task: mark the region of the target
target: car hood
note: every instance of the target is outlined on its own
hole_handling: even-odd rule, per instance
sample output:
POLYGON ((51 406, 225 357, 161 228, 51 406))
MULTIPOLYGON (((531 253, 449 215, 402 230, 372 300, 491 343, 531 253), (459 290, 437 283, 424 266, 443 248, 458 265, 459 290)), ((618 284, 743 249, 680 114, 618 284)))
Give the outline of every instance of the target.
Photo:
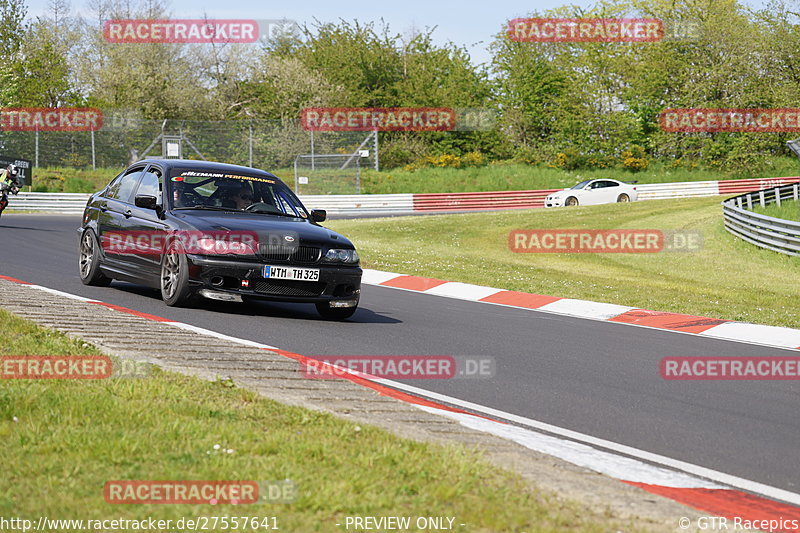
POLYGON ((327 247, 354 248, 352 242, 342 235, 304 219, 245 213, 233 213, 227 214, 210 211, 174 211, 173 216, 181 223, 182 229, 213 232, 218 231, 245 231, 256 232, 261 239, 269 235, 292 235, 301 243, 322 245, 327 247))

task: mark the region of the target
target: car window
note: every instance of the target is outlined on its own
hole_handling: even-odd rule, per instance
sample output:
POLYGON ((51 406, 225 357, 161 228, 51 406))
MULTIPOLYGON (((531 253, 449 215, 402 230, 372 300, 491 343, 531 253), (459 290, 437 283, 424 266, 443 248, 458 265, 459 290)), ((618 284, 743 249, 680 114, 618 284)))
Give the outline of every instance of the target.
POLYGON ((131 203, 132 194, 138 182, 143 170, 143 166, 135 169, 132 169, 122 176, 114 181, 108 188, 106 192, 106 197, 128 203, 131 203))
POLYGON ((254 213, 269 214, 285 214, 308 218, 308 214, 300 201, 283 182, 277 178, 236 173, 232 174, 199 168, 174 168, 169 170, 167 180, 173 208, 184 209, 227 209, 235 211, 248 210, 254 213))
POLYGON ((577 190, 582 189, 587 186, 590 182, 590 180, 586 180, 577 184, 570 189, 577 190))
POLYGON ((153 196, 157 198, 157 203, 161 204, 161 192, 162 188, 161 181, 161 174, 159 170, 155 168, 150 168, 142 177, 141 181, 135 195, 142 195, 153 196))
POLYGON ((619 183, 611 181, 604 181, 600 183, 603 183, 602 187, 608 188, 609 187, 615 187, 619 186, 619 183))

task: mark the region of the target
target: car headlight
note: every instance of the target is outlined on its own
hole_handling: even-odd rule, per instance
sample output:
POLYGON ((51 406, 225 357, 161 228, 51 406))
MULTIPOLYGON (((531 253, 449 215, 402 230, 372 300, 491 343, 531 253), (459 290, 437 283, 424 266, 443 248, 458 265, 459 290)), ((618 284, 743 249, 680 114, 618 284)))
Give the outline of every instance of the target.
POLYGON ((322 262, 333 263, 356 264, 360 261, 357 252, 353 249, 331 249, 326 252, 322 262))
POLYGON ((217 239, 206 237, 197 240, 194 247, 187 247, 187 253, 195 253, 201 255, 255 255, 255 251, 250 243, 236 240, 217 239))

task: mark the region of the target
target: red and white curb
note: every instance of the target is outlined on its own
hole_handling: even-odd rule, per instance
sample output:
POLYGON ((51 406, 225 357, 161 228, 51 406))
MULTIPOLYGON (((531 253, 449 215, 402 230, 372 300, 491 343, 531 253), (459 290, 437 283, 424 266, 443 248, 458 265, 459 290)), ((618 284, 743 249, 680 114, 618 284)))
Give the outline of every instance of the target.
POLYGON ((660 329, 752 344, 791 349, 800 349, 800 330, 788 328, 739 322, 667 312, 652 311, 628 306, 576 299, 555 297, 500 289, 457 282, 365 269, 362 280, 363 284, 393 288, 470 301, 528 309, 580 318, 604 321, 660 329))
MULTIPOLYGON (((595 437, 404 384, 339 368, 340 374, 355 383, 370 388, 383 395, 410 403, 425 411, 454 419, 466 427, 510 440, 528 448, 608 476, 715 516, 738 517, 744 521, 769 520, 800 521, 800 494, 791 492, 595 437)), ((537 302, 541 305, 513 305, 517 307, 541 308, 552 303, 563 302, 556 312, 584 310, 572 316, 608 319, 632 313, 633 308, 581 301, 515 293, 471 285, 369 270, 365 272, 365 283, 420 291, 432 294, 483 301, 502 292, 503 305, 537 302), (439 287, 437 293, 430 290, 439 287), (549 303, 540 303, 549 298, 549 303)), ((0 275, 1 279, 60 296, 104 307, 212 337, 274 352, 302 363, 308 361, 308 357, 254 341, 233 337, 195 326, 0 275)), ((699 318, 675 315, 685 321, 699 318)), ((685 326, 706 331, 705 326, 685 326)), ((660 323, 648 327, 665 327, 660 323)))

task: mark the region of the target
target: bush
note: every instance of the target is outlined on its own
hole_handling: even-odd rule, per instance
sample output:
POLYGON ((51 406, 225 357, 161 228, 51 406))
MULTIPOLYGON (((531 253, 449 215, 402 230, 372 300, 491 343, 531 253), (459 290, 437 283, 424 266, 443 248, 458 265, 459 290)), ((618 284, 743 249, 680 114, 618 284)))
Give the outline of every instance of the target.
POLYGON ((487 165, 487 159, 481 152, 468 152, 461 156, 450 154, 444 154, 424 157, 404 166, 404 170, 409 171, 415 171, 424 168, 436 167, 439 168, 468 168, 481 167, 487 165))
POLYGON ((381 168, 388 169, 402 167, 413 164, 420 159, 425 157, 429 153, 427 144, 422 141, 418 138, 410 135, 395 136, 382 139, 379 156, 381 168))
POLYGON ((629 149, 622 152, 620 157, 623 168, 635 172, 643 171, 647 169, 649 165, 649 161, 647 159, 643 148, 634 145, 629 149))

